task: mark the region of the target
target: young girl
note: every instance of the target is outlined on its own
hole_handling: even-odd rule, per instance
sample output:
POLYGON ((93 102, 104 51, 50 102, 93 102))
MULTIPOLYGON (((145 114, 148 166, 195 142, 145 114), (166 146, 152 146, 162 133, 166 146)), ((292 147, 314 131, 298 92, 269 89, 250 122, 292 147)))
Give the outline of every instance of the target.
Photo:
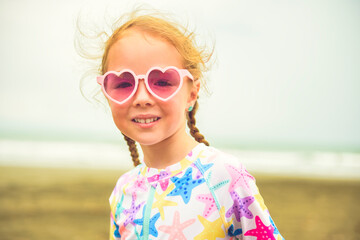
POLYGON ((236 158, 211 147, 195 125, 195 114, 198 107, 197 100, 206 59, 205 53, 197 48, 193 39, 193 34, 176 24, 159 17, 131 14, 128 21, 115 30, 106 43, 101 66, 101 75, 97 79, 110 106, 115 124, 125 137, 131 153, 135 168, 120 177, 110 197, 111 215, 110 239, 255 239, 283 239, 272 220, 255 183, 255 179, 236 158), (141 146, 144 155, 143 162, 139 161, 136 142, 141 146), (186 133, 186 124, 189 128, 191 136, 186 133))

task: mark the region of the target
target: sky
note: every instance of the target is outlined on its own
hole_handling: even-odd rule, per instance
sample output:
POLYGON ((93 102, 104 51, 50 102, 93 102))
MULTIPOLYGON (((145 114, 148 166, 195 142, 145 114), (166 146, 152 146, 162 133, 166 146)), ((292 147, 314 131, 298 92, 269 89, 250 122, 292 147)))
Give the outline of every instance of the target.
MULTIPOLYGON (((232 0, 216 1, 162 0, 134 1, 66 0, 62 1, 48 0, 17 1, 1 0, 0 5, 0 67, 1 71, 0 88, 0 138, 44 140, 85 141, 122 141, 122 137, 113 123, 108 109, 85 100, 79 89, 79 81, 88 65, 76 52, 74 47, 76 22, 79 15, 89 30, 103 29, 105 24, 138 4, 146 2, 149 6, 172 13, 180 20, 196 30, 200 42, 215 46, 215 62, 206 76, 211 94, 201 93, 197 123, 200 130, 211 143, 230 145, 246 148, 299 149, 313 149, 351 151, 360 152, 360 2, 347 0, 341 1, 288 1, 284 0, 270 1, 254 1, 232 0)), ((92 84, 96 87, 95 77, 92 84)))

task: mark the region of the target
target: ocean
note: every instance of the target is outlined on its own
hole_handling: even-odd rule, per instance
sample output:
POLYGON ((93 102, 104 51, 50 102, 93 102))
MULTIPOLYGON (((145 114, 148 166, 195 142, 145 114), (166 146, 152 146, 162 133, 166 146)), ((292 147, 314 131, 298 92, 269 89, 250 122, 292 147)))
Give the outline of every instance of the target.
MULTIPOLYGON (((49 168, 82 168, 127 170, 132 168, 132 164, 126 144, 88 142, 52 141, 32 141, 0 139, 0 166, 42 167, 49 168)), ((327 178, 352 179, 360 179, 360 153, 354 152, 294 151, 270 151, 250 150, 225 148, 220 149, 238 157, 250 173, 257 174, 327 178)))

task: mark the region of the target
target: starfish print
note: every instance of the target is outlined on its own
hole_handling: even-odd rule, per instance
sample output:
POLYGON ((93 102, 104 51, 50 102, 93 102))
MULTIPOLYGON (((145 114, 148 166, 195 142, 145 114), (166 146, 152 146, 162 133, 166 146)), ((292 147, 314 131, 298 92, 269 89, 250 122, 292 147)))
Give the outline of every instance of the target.
POLYGON ((114 233, 114 237, 116 238, 120 238, 121 236, 119 230, 119 226, 115 221, 113 222, 115 227, 114 233))
POLYGON ((121 201, 117 204, 115 212, 115 219, 117 219, 119 215, 124 211, 122 210, 126 210, 122 207, 122 205, 124 199, 124 195, 122 195, 121 201))
POLYGON ((145 201, 136 206, 135 203, 136 199, 136 195, 134 192, 132 196, 132 200, 131 207, 128 209, 126 209, 122 212, 127 215, 128 215, 125 222, 124 223, 125 226, 129 224, 130 223, 134 225, 134 222, 133 222, 135 218, 137 213, 145 202, 145 201))
MULTIPOLYGON (((230 180, 225 180, 221 182, 220 182, 215 185, 210 187, 210 190, 213 191, 214 191, 222 187, 228 183, 229 181, 230 180)), ((207 178, 210 183, 212 176, 212 171, 210 171, 207 178)))
MULTIPOLYGON (((197 172, 194 179, 200 179, 202 177, 202 173, 201 172, 198 168, 197 171, 197 172)), ((193 166, 196 166, 194 163, 193 166)))
POLYGON ((162 190, 165 191, 167 188, 169 184, 169 178, 165 178, 167 179, 163 179, 159 180, 160 185, 162 190))
POLYGON ((131 232, 127 229, 126 228, 123 224, 119 229, 119 230, 121 237, 122 240, 125 239, 131 235, 131 232))
POLYGON ((115 212, 117 207, 117 200, 115 195, 111 195, 110 198, 110 202, 109 200, 110 204, 110 208, 112 212, 115 212))
POLYGON ((195 179, 199 179, 204 173, 214 165, 214 163, 204 164, 201 163, 200 158, 198 158, 193 164, 194 166, 198 168, 198 172, 195 177, 195 179))
POLYGON ((211 193, 209 194, 202 194, 197 196, 196 199, 201 202, 205 203, 205 208, 203 214, 204 217, 207 218, 217 209, 214 198, 213 198, 211 193))
POLYGON ((226 168, 231 176, 232 180, 229 187, 229 192, 235 191, 234 190, 238 187, 243 187, 247 192, 251 192, 249 182, 248 184, 249 179, 254 180, 255 180, 254 177, 249 174, 246 170, 242 164, 240 169, 239 169, 231 165, 226 165, 226 168))
POLYGON ((254 202, 255 198, 252 196, 247 197, 243 198, 239 198, 241 197, 234 191, 235 192, 231 192, 230 194, 233 200, 233 204, 231 208, 226 212, 226 217, 230 218, 232 214, 235 214, 236 219, 239 223, 241 217, 245 217, 252 220, 253 216, 252 212, 248 209, 250 205, 254 202))
POLYGON ((260 194, 258 194, 254 195, 254 196, 256 200, 259 204, 263 211, 267 209, 266 204, 265 206, 264 200, 260 194))
POLYGON ((193 152, 191 151, 186 155, 190 157, 193 155, 193 152))
MULTIPOLYGON (((156 221, 159 219, 160 215, 160 213, 158 213, 151 217, 148 224, 149 228, 149 234, 155 236, 153 237, 157 237, 158 236, 158 232, 155 226, 156 221)), ((145 205, 143 209, 143 217, 140 219, 136 219, 135 218, 134 223, 138 225, 144 226, 144 221, 146 205, 145 205)), ((140 234, 140 236, 143 236, 143 227, 140 234)))
POLYGON ((125 183, 130 181, 130 175, 129 173, 125 173, 118 181, 109 199, 110 199, 111 210, 116 208, 118 194, 119 194, 122 189, 122 194, 125 194, 125 188, 126 184, 125 183))
POLYGON ((174 189, 174 185, 171 185, 169 188, 160 195, 156 192, 155 191, 155 196, 156 202, 153 204, 152 208, 158 208, 159 211, 161 216, 161 218, 163 221, 165 217, 164 212, 164 207, 167 206, 177 206, 177 202, 174 202, 169 200, 165 200, 165 198, 169 192, 173 190, 174 189))
MULTIPOLYGON (((120 186, 122 186, 122 191, 125 195, 126 191, 126 190, 133 181, 133 179, 137 178, 138 177, 133 175, 135 174, 132 174, 128 173, 124 179, 121 179, 122 184, 121 182, 120 186)), ((140 166, 139 164, 138 166, 140 166)))
POLYGON ((204 150, 201 150, 197 156, 196 158, 198 158, 196 159, 206 158, 206 155, 203 155, 204 150))
POLYGON ((228 230, 228 235, 232 237, 234 236, 238 236, 242 234, 242 230, 241 228, 234 230, 235 228, 233 224, 232 223, 228 230))
POLYGON ((189 159, 185 158, 184 159, 180 161, 180 168, 171 172, 171 175, 174 176, 179 174, 183 172, 183 170, 187 168, 187 167, 191 165, 192 162, 189 159))
POLYGON ((256 216, 255 218, 256 228, 248 231, 243 235, 246 236, 252 236, 257 237, 257 240, 267 239, 268 240, 276 240, 273 234, 274 230, 274 228, 271 224, 268 226, 265 225, 261 220, 259 216, 256 216))
MULTIPOLYGON (((171 174, 171 173, 167 168, 165 171, 161 171, 160 173, 148 178, 149 183, 156 182, 157 180, 160 184, 162 190, 165 191, 167 189, 169 182, 169 177, 171 174)), ((156 187, 155 185, 154 187, 156 187)))
POLYGON ((191 195, 193 189, 199 185, 205 182, 205 180, 204 179, 200 179, 196 180, 192 179, 192 168, 189 168, 184 175, 180 178, 176 177, 172 177, 171 179, 174 183, 176 187, 176 188, 169 193, 168 196, 175 196, 180 195, 186 205, 189 202, 191 195))
MULTIPOLYGON (((197 200, 205 203, 205 208, 203 214, 204 217, 207 218, 217 209, 217 207, 215 203, 215 201, 212 194, 210 193, 211 194, 206 194, 198 195, 196 198, 197 200)), ((227 183, 230 181, 228 180, 226 180, 219 183, 214 186, 212 186, 209 188, 211 192, 212 192, 222 187, 227 183)), ((211 182, 212 174, 212 170, 208 175, 208 181, 211 182)))
POLYGON ((131 193, 135 193, 141 191, 147 191, 147 189, 146 182, 147 182, 145 177, 141 177, 139 176, 135 181, 133 185, 130 186, 127 190, 127 191, 131 193))
POLYGON ((182 170, 188 167, 192 162, 186 158, 184 158, 184 159, 180 161, 181 170, 182 170))
POLYGON ((187 227, 193 224, 196 220, 194 219, 187 220, 186 222, 182 223, 180 223, 180 218, 179 213, 177 210, 174 215, 173 223, 172 226, 167 226, 163 225, 159 227, 159 231, 160 230, 169 234, 170 235, 168 239, 177 240, 185 240, 187 239, 183 233, 183 230, 187 227))
POLYGON ((122 179, 126 177, 124 176, 122 176, 118 181, 112 193, 111 197, 114 196, 119 193, 123 185, 123 181, 122 179))
POLYGON ((223 223, 221 217, 220 217, 216 220, 212 222, 209 221, 205 218, 199 215, 198 214, 198 218, 199 220, 202 224, 204 228, 202 232, 196 236, 195 236, 194 240, 201 240, 205 239, 212 240, 216 240, 216 238, 223 238, 225 237, 225 233, 222 227, 223 223))
MULTIPOLYGON (((146 166, 142 167, 138 173, 138 174, 142 176, 146 176, 147 175, 147 171, 148 173, 150 169, 145 165, 146 166)), ((139 164, 138 166, 140 166, 139 164)))

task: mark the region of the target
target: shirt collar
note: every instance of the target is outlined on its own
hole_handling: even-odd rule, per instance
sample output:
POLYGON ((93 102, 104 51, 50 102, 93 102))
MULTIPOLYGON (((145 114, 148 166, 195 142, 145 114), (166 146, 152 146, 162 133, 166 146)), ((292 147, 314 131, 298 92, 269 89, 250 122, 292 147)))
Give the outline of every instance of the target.
POLYGON ((201 153, 206 147, 204 143, 200 143, 192 149, 187 155, 187 156, 180 161, 163 169, 152 168, 148 167, 144 164, 143 165, 140 171, 143 176, 147 178, 148 182, 152 185, 156 186, 159 181, 161 185, 162 184, 167 180, 172 177, 179 174, 189 167, 198 157, 201 153))

